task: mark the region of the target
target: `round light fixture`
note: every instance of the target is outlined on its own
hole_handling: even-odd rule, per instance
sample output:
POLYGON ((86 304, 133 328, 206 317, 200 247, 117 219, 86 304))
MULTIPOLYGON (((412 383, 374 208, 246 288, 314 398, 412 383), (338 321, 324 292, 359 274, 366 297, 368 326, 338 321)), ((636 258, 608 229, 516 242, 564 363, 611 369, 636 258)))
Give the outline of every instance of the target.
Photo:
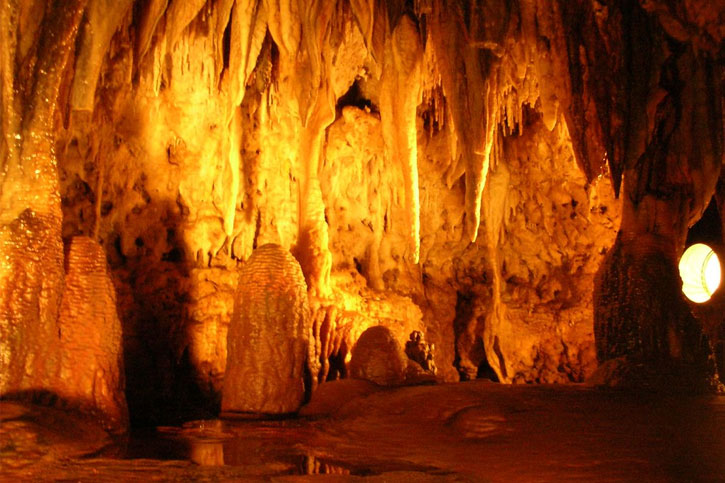
POLYGON ((720 285, 721 277, 721 267, 719 259, 713 249, 707 245, 699 243, 691 246, 685 251, 680 260, 679 265, 680 276, 683 282, 682 289, 687 298, 696 303, 702 303, 708 301, 720 285))

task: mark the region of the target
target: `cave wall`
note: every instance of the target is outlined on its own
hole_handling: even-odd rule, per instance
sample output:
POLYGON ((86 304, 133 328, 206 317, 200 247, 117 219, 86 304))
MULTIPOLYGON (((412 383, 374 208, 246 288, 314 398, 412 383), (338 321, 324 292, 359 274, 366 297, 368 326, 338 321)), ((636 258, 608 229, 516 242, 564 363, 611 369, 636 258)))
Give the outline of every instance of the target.
MULTIPOLYGON (((48 308, 36 313, 21 310, 6 296, 2 329, 52 340, 63 279, 61 240, 84 234, 102 245, 110 265, 122 330, 130 413, 159 419, 169 406, 217 410, 227 357, 226 341, 240 269, 255 247, 274 242, 291 251, 302 267, 321 349, 319 380, 344 376, 351 349, 364 329, 382 323, 404 344, 412 330, 421 330, 434 345, 440 377, 448 381, 485 375, 504 382, 579 382, 596 369, 594 277, 619 230, 624 206, 623 230, 633 237, 652 226, 673 225, 668 264, 673 265, 686 229, 697 220, 713 193, 722 163, 723 10, 705 2, 493 1, 338 2, 200 1, 42 2, 2 7, 4 33, 2 154, 7 166, 2 179, 4 261, 0 295, 16 284, 17 263, 28 267, 24 289, 33 296, 43 290, 32 267, 56 266, 48 308), (42 236, 13 234, 27 207, 39 221, 50 215, 48 240, 31 262, 18 262, 42 236), (51 59, 36 43, 66 35, 51 59), (22 99, 12 90, 27 85, 22 99)), ((12 367, 23 350, 5 346, 2 363, 12 367)), ((42 387, 47 369, 37 368, 42 387)), ((25 384, 6 383, 2 392, 25 384)))
MULTIPOLYGON (((481 70, 498 93, 483 101, 469 91, 448 93, 440 69, 455 69, 436 58, 464 46, 465 37, 450 45, 433 41, 457 20, 441 8, 429 11, 441 25, 431 26, 427 46, 408 49, 401 39, 405 34, 420 43, 418 27, 405 20, 397 37, 383 30, 367 40, 353 9, 338 5, 328 42, 333 50, 325 86, 307 85, 296 77, 284 78, 285 55, 273 33, 262 39, 264 27, 249 27, 249 48, 260 55, 249 62, 243 96, 234 92, 233 52, 234 14, 208 4, 171 48, 162 22, 143 60, 134 59, 130 38, 135 20, 131 11, 113 41, 101 77, 93 118, 78 110, 69 111, 69 128, 61 138, 64 235, 95 232, 108 251, 126 293, 132 292, 125 343, 137 369, 159 367, 163 399, 171 398, 188 374, 208 397, 218 394, 226 358, 225 335, 230 320, 235 267, 258 245, 273 241, 292 249, 319 290, 322 315, 338 335, 327 356, 344 360, 358 336, 369 326, 382 323, 394 329, 402 345, 412 330, 423 330, 434 344, 444 379, 475 377, 479 366, 490 364, 500 381, 582 381, 594 368, 590 283, 602 253, 617 227, 617 207, 606 181, 590 184, 573 159, 572 144, 555 93, 542 103, 538 86, 554 83, 550 65, 532 62, 537 46, 517 52, 525 38, 523 19, 498 26, 504 60, 498 61, 478 45, 468 47, 470 68, 481 70), (384 73, 395 69, 396 41, 421 72, 403 72, 400 87, 384 73), (474 106, 489 117, 487 140, 475 130, 455 127, 474 106), (322 119, 303 126, 298 89, 337 106, 306 107, 322 119), (480 177, 488 174, 473 147, 478 142, 488 147, 499 162, 486 191, 480 177), (410 166, 390 161, 414 155, 418 182, 418 208, 409 200, 410 166), (200 307, 196 296, 199 275, 224 289, 208 294, 200 307), (420 90, 411 107, 396 106, 393 99, 412 84, 420 90), (467 222, 472 196, 487 206, 478 222, 467 222), (304 220, 303 204, 324 217, 322 228, 304 220), (411 124, 415 139, 392 139, 383 133, 404 130, 411 124), (224 62, 224 35, 230 36, 228 67, 224 62), (222 58, 213 63, 208 53, 221 47, 222 58), (320 156, 312 176, 307 158, 320 156), (382 58, 375 59, 375 41, 382 42, 382 58), (469 174, 479 188, 466 188, 469 174), (113 138, 113 149, 97 146, 113 138), (218 18, 229 14, 230 26, 218 18), (329 256, 329 267, 317 261, 329 256), (471 306, 457 307, 459 298, 471 306), (596 226, 584 231, 582 223, 596 226)), ((265 5, 259 4, 254 22, 263 18, 265 5)), ((134 394, 134 377, 129 373, 129 391, 134 394)))

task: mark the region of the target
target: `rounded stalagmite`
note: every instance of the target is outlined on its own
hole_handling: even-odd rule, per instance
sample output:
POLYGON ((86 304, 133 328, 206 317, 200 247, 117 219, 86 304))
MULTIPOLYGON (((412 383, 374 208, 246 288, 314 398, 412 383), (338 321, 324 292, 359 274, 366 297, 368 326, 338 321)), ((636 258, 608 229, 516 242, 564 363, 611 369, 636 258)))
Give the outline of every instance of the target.
POLYGON ((227 363, 222 394, 222 413, 271 414, 284 414, 296 412, 305 400, 305 372, 312 333, 306 283, 299 263, 288 251, 277 245, 267 244, 256 249, 241 269, 232 320, 227 337, 227 363))
POLYGON ((383 326, 375 326, 369 328, 361 335, 352 351, 352 356, 350 362, 350 374, 352 378, 367 380, 383 386, 392 386, 404 384, 408 361, 401 347, 390 330, 383 326))

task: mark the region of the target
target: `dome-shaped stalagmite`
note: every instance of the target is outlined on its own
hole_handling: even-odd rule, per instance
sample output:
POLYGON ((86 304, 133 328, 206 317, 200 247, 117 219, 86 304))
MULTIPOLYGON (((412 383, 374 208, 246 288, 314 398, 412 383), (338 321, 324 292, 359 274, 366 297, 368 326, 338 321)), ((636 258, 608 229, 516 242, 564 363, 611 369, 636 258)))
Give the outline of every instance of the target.
POLYGON ((232 321, 229 328, 227 340, 227 365, 222 394, 222 412, 231 412, 260 414, 283 414, 297 411, 303 402, 305 395, 305 373, 312 334, 306 283, 299 264, 291 254, 279 245, 267 244, 256 249, 241 269, 232 321))
POLYGON ((383 326, 375 326, 369 328, 361 335, 352 351, 352 357, 350 361, 350 374, 352 378, 368 380, 379 385, 388 386, 398 385, 404 383, 407 364, 407 359, 391 330, 383 326))

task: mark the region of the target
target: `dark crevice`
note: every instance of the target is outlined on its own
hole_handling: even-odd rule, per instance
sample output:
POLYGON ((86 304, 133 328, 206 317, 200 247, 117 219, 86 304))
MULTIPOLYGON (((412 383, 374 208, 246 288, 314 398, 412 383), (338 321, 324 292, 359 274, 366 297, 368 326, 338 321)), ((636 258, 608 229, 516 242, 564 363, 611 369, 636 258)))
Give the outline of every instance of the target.
POLYGON ((363 93, 358 81, 357 79, 351 86, 345 94, 344 94, 337 100, 336 107, 337 112, 340 113, 343 108, 347 106, 353 106, 359 109, 371 112, 379 112, 377 106, 374 105, 371 100, 364 97, 363 93))

